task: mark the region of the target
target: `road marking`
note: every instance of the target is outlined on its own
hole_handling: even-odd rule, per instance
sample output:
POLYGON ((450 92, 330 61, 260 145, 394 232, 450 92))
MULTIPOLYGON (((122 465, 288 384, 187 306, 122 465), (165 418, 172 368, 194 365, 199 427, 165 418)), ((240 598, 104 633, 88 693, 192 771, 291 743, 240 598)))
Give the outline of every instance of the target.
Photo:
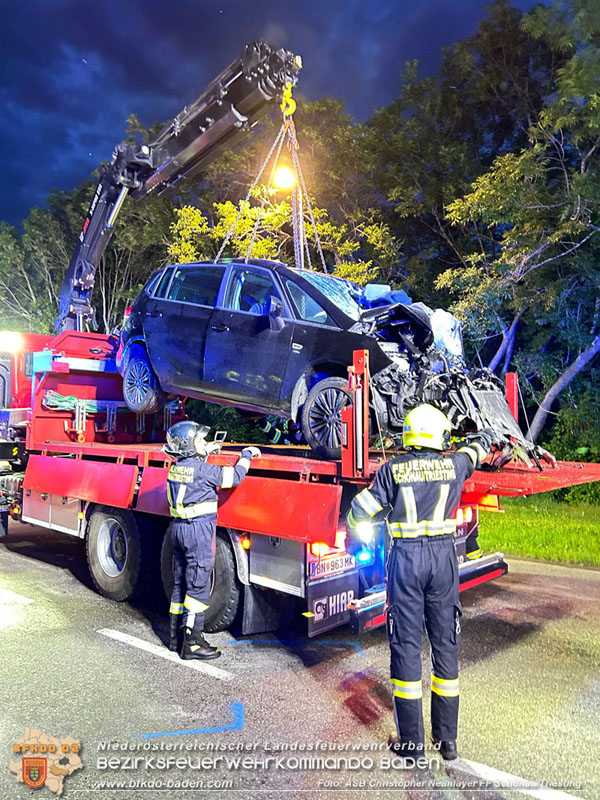
POLYGON ((210 733, 218 733, 228 731, 241 729, 244 725, 245 713, 244 705, 239 702, 233 702, 231 706, 234 718, 231 724, 223 726, 209 728, 182 730, 171 732, 151 733, 141 734, 141 738, 151 738, 181 735, 192 735, 210 733))
POLYGON ((96 632, 107 637, 135 647, 144 651, 175 663, 180 666, 186 667, 212 676, 221 680, 231 680, 234 676, 234 674, 202 661, 182 660, 176 652, 169 651, 166 647, 157 645, 119 631, 110 629, 101 629, 96 632))
POLYGON ((467 765, 476 776, 493 782, 501 785, 501 788, 511 789, 541 800, 582 800, 580 798, 560 790, 544 787, 536 783, 486 765, 464 759, 460 759, 459 764, 467 765))
POLYGON ((14 592, 14 591, 6 589, 0 589, 0 601, 4 601, 22 604, 24 605, 34 603, 34 600, 14 592))

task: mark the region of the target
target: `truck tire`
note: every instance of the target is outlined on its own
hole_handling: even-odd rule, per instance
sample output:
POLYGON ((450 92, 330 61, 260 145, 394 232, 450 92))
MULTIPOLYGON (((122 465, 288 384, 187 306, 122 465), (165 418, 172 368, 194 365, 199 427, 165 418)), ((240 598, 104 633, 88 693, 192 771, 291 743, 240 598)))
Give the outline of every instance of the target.
POLYGON ((151 365, 144 347, 139 344, 133 344, 130 349, 123 375, 123 395, 129 409, 137 413, 154 413, 159 411, 163 408, 166 397, 160 386, 158 379, 151 365))
POLYGON ((353 401, 347 387, 347 380, 339 377, 330 377, 316 383, 311 389, 302 408, 301 420, 303 436, 308 444, 319 456, 328 460, 333 460, 341 458, 341 409, 353 401))
MULTIPOLYGON (((236 616, 239 602, 240 590, 237 578, 235 560, 230 543, 218 533, 216 539, 215 565, 211 578, 211 591, 209 599, 209 607, 205 615, 205 631, 211 633, 226 630, 233 622, 236 616)), ((168 532, 163 539, 161 555, 161 570, 164 592, 170 600, 173 586, 173 549, 170 536, 168 532)))
POLYGON ((143 547, 137 520, 132 512, 102 507, 93 512, 89 521, 86 539, 86 553, 89 570, 94 584, 99 593, 115 601, 125 601, 139 594, 144 584, 144 576, 147 572, 153 548, 143 547))

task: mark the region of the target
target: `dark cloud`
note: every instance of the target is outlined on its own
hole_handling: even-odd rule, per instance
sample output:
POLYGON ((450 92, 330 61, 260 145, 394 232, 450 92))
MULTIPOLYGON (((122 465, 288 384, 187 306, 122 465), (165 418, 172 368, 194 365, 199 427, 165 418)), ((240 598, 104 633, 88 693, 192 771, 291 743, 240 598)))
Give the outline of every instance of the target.
MULTIPOLYGON (((426 73, 438 67, 440 47, 473 33, 484 12, 485 0, 305 0, 298 2, 263 0, 84 0, 1 0, 2 26, 0 33, 0 218, 17 224, 33 205, 42 205, 51 188, 70 188, 89 175, 100 161, 109 158, 115 144, 123 137, 126 118, 134 111, 145 122, 172 117, 251 41, 260 37, 303 54, 304 66, 298 93, 309 99, 330 96, 343 97, 348 111, 361 120, 398 94, 403 63, 417 57, 426 73)), ((518 7, 531 8, 534 0, 519 0, 518 7)))

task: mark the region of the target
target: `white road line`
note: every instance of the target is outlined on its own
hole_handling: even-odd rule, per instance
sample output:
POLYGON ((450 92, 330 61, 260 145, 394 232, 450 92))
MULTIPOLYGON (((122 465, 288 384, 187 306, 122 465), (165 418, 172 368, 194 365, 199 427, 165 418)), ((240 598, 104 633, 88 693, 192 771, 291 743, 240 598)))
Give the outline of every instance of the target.
POLYGON ((0 589, 0 601, 4 601, 10 603, 17 603, 25 605, 34 603, 34 600, 14 592, 14 591, 6 589, 0 589))
POLYGON ((581 798, 563 791, 542 786, 536 783, 482 764, 464 759, 461 759, 459 763, 467 765, 474 774, 482 779, 491 781, 498 784, 502 784, 503 788, 511 789, 541 800, 581 800, 581 798))
POLYGON ((233 679, 234 675, 209 663, 201 661, 191 661, 182 660, 177 653, 168 650, 166 647, 157 645, 119 631, 110 629, 99 629, 97 633, 132 646, 177 664, 177 665, 189 668, 199 672, 203 672, 221 680, 228 680, 233 679))

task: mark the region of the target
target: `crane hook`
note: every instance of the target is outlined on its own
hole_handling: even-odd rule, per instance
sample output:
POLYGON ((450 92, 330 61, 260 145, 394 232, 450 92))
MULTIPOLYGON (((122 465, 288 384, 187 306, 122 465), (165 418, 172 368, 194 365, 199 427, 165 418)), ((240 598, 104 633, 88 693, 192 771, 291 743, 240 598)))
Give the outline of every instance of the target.
POLYGON ((296 103, 292 96, 292 82, 287 82, 284 89, 282 97, 282 102, 280 107, 283 113, 284 117, 289 117, 295 112, 296 108, 296 103))

